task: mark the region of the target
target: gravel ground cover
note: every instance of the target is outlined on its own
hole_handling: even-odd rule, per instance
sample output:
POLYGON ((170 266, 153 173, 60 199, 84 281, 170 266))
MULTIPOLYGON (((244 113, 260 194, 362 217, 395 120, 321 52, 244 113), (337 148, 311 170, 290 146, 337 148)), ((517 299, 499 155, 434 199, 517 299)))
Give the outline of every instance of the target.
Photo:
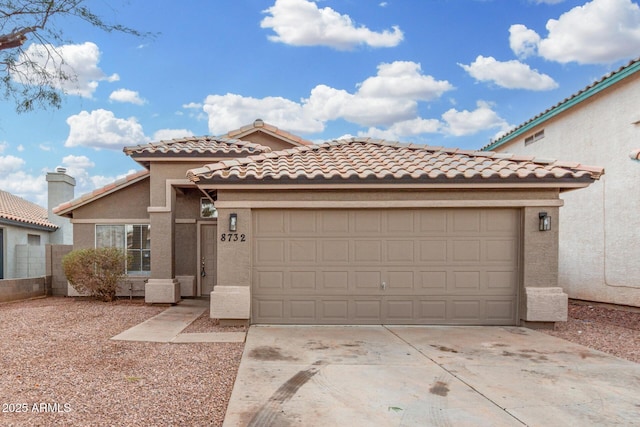
POLYGON ((640 309, 628 307, 621 307, 591 304, 583 302, 572 301, 569 305, 569 320, 565 323, 557 323, 554 330, 542 331, 551 335, 635 362, 640 364, 640 309))
MULTIPOLYGON (((162 426, 167 425, 218 426, 222 423, 242 354, 243 344, 227 343, 200 343, 178 344, 113 341, 109 338, 163 311, 167 307, 146 305, 140 300, 105 303, 73 298, 47 298, 0 305, 0 359, 2 370, 0 377, 0 426, 162 426)), ((640 310, 628 311, 572 302, 569 307, 569 321, 545 333, 640 363, 640 310)), ((208 317, 208 310, 183 332, 244 331, 246 327, 223 327, 208 317)))
POLYGON ((106 303, 70 298, 47 298, 0 305, 0 363, 2 370, 0 377, 0 425, 5 426, 204 426, 221 426, 232 389, 244 344, 226 343, 200 343, 178 344, 113 341, 109 338, 163 311, 167 307, 146 305, 140 300, 106 303))

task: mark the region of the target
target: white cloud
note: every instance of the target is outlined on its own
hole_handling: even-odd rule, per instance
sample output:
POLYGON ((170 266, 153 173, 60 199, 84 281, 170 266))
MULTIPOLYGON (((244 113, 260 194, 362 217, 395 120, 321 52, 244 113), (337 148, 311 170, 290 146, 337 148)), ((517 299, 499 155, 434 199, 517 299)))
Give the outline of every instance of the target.
POLYGON ((118 118, 114 116, 113 112, 101 109, 90 112, 83 111, 76 115, 70 116, 67 120, 70 130, 69 135, 65 143, 65 147, 85 146, 96 148, 107 148, 120 150, 123 146, 140 144, 149 142, 149 140, 144 134, 142 127, 134 117, 126 119, 118 118))
POLYGON ((373 127, 370 128, 366 131, 359 132, 358 135, 389 140, 402 140, 406 138, 427 133, 439 133, 444 125, 438 119, 430 119, 416 118, 409 120, 395 123, 386 129, 381 129, 373 127))
POLYGON ((113 176, 91 175, 91 169, 95 167, 95 163, 91 159, 86 156, 79 156, 69 155, 62 158, 62 163, 67 170, 67 174, 73 177, 76 181, 75 193, 76 197, 90 192, 97 188, 102 187, 126 176, 135 171, 131 170, 123 174, 113 176))
POLYGON ((177 138, 182 138, 192 136, 195 134, 190 130, 186 129, 160 129, 153 134, 152 140, 155 141, 169 140, 177 138))
MULTIPOLYGON (((118 81, 120 77, 116 74, 108 76, 98 67, 100 52, 96 44, 89 42, 81 44, 72 44, 55 47, 51 45, 31 44, 20 57, 18 61, 25 61, 25 55, 32 61, 37 63, 51 74, 58 77, 65 75, 71 77, 65 80, 56 80, 54 87, 63 91, 68 94, 77 95, 88 98, 92 97, 100 81, 118 81)), ((13 73, 12 78, 19 82, 25 82, 19 73, 13 73)), ((33 76, 24 68, 20 68, 20 72, 33 76)))
POLYGON ((520 58, 526 58, 537 54, 537 50, 541 39, 539 35, 534 31, 521 24, 514 24, 509 29, 510 35, 509 40, 512 51, 520 58))
POLYGON ((42 143, 38 145, 39 149, 43 151, 48 152, 52 151, 53 149, 50 145, 42 143))
POLYGON ((23 152, 25 149, 23 145, 21 144, 19 144, 16 149, 17 149, 18 152, 23 152))
POLYGON ((209 130, 214 134, 224 133, 231 129, 237 128, 260 118, 293 132, 308 133, 322 132, 327 121, 342 119, 364 126, 389 126, 397 122, 413 119, 417 116, 418 102, 432 100, 439 97, 445 92, 454 89, 448 81, 439 81, 430 76, 422 74, 420 64, 409 62, 398 61, 393 63, 379 65, 377 75, 369 78, 356 85, 357 90, 353 93, 324 85, 319 85, 312 89, 309 97, 298 102, 279 97, 268 97, 260 99, 242 96, 237 94, 211 95, 206 98, 203 109, 209 116, 209 130))
POLYGON ((489 103, 482 101, 478 101, 476 110, 470 111, 467 110, 459 111, 455 109, 451 109, 444 113, 442 117, 446 123, 445 133, 455 136, 460 136, 471 135, 483 130, 497 128, 501 130, 505 130, 512 127, 492 109, 489 103))
POLYGON ((7 142, 5 141, 0 141, 0 153, 1 155, 8 146, 9 146, 7 142))
POLYGON ((277 123, 279 127, 295 132, 305 133, 322 131, 324 127, 322 122, 305 115, 302 105, 281 97, 266 97, 261 99, 232 94, 224 95, 209 95, 205 100, 203 109, 209 116, 209 131, 215 135, 222 134, 250 123, 259 118, 271 123, 277 123))
POLYGON ((145 99, 141 98, 138 92, 126 89, 118 89, 110 94, 109 99, 111 101, 126 103, 130 103, 138 105, 143 105, 147 102, 145 99))
POLYGON ((25 163, 23 159, 10 155, 5 156, 0 156, 0 176, 3 177, 8 176, 12 173, 18 171, 23 167, 25 163))
POLYGON ((593 0, 563 14, 557 19, 550 19, 545 26, 549 36, 536 40, 534 32, 523 26, 512 26, 510 43, 513 51, 518 55, 532 54, 537 48, 537 53, 545 59, 564 63, 575 62, 583 64, 605 64, 628 58, 636 57, 640 48, 640 6, 630 0, 593 0))
POLYGON ((524 89, 540 91, 555 89, 559 86, 550 76, 543 74, 531 69, 528 65, 516 60, 501 62, 492 57, 478 56, 474 62, 469 65, 458 64, 474 78, 479 81, 486 82, 493 82, 499 86, 509 89, 524 89))
POLYGON ((340 14, 329 7, 319 8, 314 1, 300 0, 276 0, 274 5, 264 11, 268 15, 260 23, 262 28, 271 28, 277 34, 267 37, 272 41, 298 46, 327 46, 341 50, 348 50, 360 45, 367 45, 374 48, 397 46, 403 39, 403 33, 396 25, 390 30, 375 32, 364 26, 358 26, 348 15, 340 14))

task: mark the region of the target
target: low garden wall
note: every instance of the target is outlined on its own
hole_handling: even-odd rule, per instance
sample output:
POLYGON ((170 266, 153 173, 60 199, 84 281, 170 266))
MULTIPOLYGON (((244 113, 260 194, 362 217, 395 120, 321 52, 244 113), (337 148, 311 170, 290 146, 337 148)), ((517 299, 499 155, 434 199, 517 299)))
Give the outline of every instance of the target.
POLYGON ((37 297, 46 296, 51 294, 51 276, 43 276, 41 277, 33 278, 11 279, 6 279, 0 280, 0 302, 7 302, 27 299, 37 297))

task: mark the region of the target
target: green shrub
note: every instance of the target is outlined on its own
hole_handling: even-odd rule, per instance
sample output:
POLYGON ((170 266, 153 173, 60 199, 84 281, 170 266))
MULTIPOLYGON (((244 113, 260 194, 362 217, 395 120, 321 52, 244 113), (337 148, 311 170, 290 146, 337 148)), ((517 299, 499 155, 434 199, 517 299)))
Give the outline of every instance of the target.
POLYGON ((90 249, 84 249, 74 250, 63 257, 62 261, 63 269, 68 281, 75 290, 80 293, 88 293, 92 296, 108 302, 115 299, 118 283, 126 274, 124 269, 126 257, 123 251, 115 248, 92 248, 90 249))

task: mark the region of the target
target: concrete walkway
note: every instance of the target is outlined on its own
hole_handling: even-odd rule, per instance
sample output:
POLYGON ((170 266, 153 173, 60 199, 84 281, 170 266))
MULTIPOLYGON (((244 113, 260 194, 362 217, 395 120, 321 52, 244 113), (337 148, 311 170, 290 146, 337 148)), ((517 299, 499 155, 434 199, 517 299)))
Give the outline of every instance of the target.
POLYGON ((203 299, 185 299, 155 316, 111 338, 111 340, 175 343, 229 342, 244 342, 246 334, 242 332, 183 333, 181 333, 185 328, 203 314, 209 306, 209 300, 203 299))
POLYGON ((571 426, 638 425, 640 418, 640 365, 526 328, 508 327, 430 327, 252 326, 249 331, 241 363, 227 411, 224 426, 416 426, 571 426))

